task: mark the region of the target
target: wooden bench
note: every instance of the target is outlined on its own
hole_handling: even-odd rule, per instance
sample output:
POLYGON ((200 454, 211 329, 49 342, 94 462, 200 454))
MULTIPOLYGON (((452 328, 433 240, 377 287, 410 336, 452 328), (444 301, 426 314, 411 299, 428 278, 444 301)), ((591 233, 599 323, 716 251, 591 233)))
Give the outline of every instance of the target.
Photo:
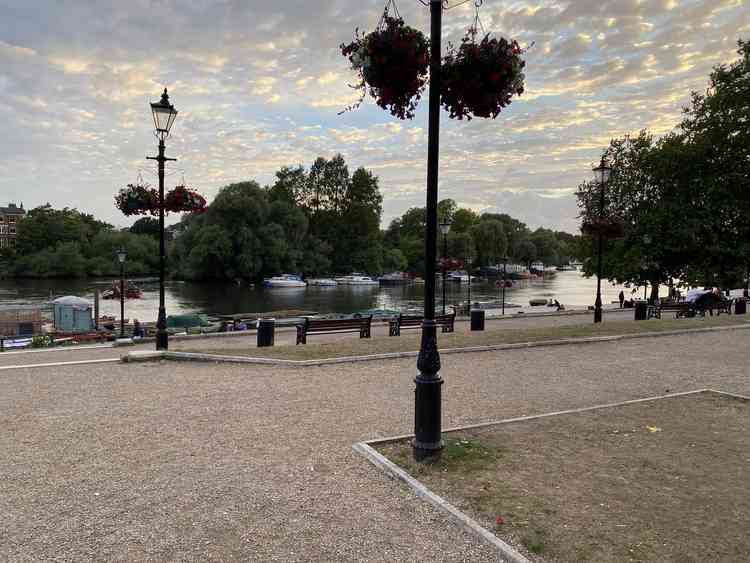
POLYGON ((305 322, 296 325, 297 333, 296 344, 306 344, 308 335, 313 335, 331 333, 351 333, 358 332, 361 338, 371 338, 371 329, 372 315, 366 317, 343 319, 328 320, 305 318, 305 322))
POLYGON ((647 319, 655 318, 660 319, 662 318, 662 313, 667 312, 675 312, 675 318, 682 318, 695 315, 690 303, 686 302, 667 302, 656 305, 652 305, 648 307, 647 319))
MULTIPOLYGON (((399 316, 389 320, 389 336, 399 336, 402 329, 408 329, 421 328, 424 318, 421 316, 411 316, 399 315, 399 316)), ((455 312, 444 315, 436 315, 435 320, 436 324, 441 327, 443 333, 454 332, 455 312)))

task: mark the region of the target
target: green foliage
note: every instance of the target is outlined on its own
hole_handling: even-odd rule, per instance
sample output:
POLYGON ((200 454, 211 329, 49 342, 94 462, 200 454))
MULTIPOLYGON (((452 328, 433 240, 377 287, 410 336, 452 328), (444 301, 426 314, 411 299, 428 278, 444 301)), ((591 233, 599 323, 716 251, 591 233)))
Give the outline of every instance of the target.
POLYGON ((158 239, 160 235, 159 219, 151 217, 143 217, 134 222, 134 224, 130 227, 129 231, 134 234, 142 234, 149 235, 158 239))
MULTIPOLYGON (((658 140, 645 130, 636 136, 613 140, 604 153, 612 165, 612 175, 606 187, 604 213, 618 215, 624 219, 625 233, 621 239, 606 242, 606 253, 603 266, 605 277, 624 283, 659 285, 676 277, 689 284, 735 286, 743 280, 750 256, 750 160, 748 156, 750 135, 750 44, 739 41, 740 59, 733 64, 716 67, 710 76, 710 87, 705 95, 694 93, 679 130, 658 140)), ((587 221, 600 214, 600 187, 588 181, 580 186, 577 195, 582 218, 587 221)), ((585 268, 588 274, 594 273, 594 242, 587 238, 581 249, 585 255, 585 268)))
POLYGON ((471 229, 471 236, 475 242, 476 256, 476 265, 481 266, 495 265, 501 262, 507 251, 507 239, 502 222, 495 219, 483 219, 471 229))

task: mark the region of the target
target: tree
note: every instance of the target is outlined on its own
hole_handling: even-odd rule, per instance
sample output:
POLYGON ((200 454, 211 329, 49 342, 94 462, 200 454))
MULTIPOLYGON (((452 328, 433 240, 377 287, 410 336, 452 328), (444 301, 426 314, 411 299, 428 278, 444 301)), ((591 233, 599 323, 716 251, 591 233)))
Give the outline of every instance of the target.
POLYGON ((503 225, 500 221, 493 219, 484 219, 472 228, 471 236, 475 243, 476 253, 476 264, 480 266, 485 266, 498 264, 507 251, 507 239, 503 225))
POLYGON ((159 220, 151 217, 143 217, 134 222, 134 224, 130 227, 129 231, 134 234, 143 234, 158 238, 160 237, 160 229, 159 220))
POLYGON ((530 268, 531 263, 537 259, 537 251, 536 247, 532 241, 527 239, 518 242, 516 247, 514 250, 514 256, 528 268, 530 268))

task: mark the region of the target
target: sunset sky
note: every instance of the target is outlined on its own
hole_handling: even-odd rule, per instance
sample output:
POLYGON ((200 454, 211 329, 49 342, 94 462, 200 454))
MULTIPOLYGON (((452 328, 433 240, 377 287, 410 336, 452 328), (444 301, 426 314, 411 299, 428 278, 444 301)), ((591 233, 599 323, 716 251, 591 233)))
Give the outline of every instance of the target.
MULTIPOLYGON (((184 179, 211 199, 224 184, 251 179, 268 184, 281 166, 303 164, 341 152, 352 170, 362 165, 378 175, 384 199, 384 224, 413 206, 424 206, 426 166, 427 107, 426 95, 414 120, 400 121, 368 101, 357 111, 336 115, 357 96, 347 85, 354 77, 337 46, 352 39, 356 27, 371 31, 382 13, 384 1, 316 0, 152 0, 0 0, 0 205, 23 202, 26 208, 44 204, 75 207, 120 226, 131 223, 114 208, 113 193, 142 174, 145 180, 156 185, 155 168, 145 157, 154 153, 156 144, 148 102, 157 100, 165 85, 179 113, 166 154, 179 159, 169 170, 168 188, 184 179)), ((735 59, 737 38, 750 38, 750 2, 743 0, 636 0, 514 1, 486 0, 479 13, 486 30, 535 46, 527 52, 527 92, 494 120, 453 121, 442 113, 440 194, 477 211, 507 212, 535 226, 577 231, 574 191, 611 138, 647 128, 660 135, 675 127, 692 90, 705 91, 711 67, 735 59)), ((475 16, 472 2, 444 13, 444 39, 458 42, 475 16)), ((408 24, 429 32, 429 10, 416 0, 399 0, 397 7, 408 24)))

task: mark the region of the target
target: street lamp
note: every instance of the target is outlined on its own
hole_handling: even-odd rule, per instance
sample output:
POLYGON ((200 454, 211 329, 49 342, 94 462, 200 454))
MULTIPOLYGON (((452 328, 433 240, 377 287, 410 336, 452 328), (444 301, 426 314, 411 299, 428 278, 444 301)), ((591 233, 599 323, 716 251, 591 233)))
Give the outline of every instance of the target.
POLYGON ((468 254, 465 260, 468 277, 468 305, 467 310, 469 315, 471 315, 472 308, 471 299, 471 285, 472 271, 471 266, 473 258, 468 254))
POLYGON ((165 88, 160 101, 150 104, 155 126, 155 134, 159 140, 159 156, 146 158, 150 160, 156 160, 158 164, 159 190, 159 219, 160 241, 160 270, 159 307, 157 323, 156 344, 156 350, 166 350, 168 346, 168 336, 166 326, 165 295, 165 242, 164 219, 164 182, 165 162, 177 159, 165 157, 165 140, 169 135, 178 112, 169 101, 169 97, 165 88))
POLYGON ((507 283, 506 281, 507 271, 507 267, 508 257, 504 255, 502 259, 503 263, 503 271, 502 294, 502 315, 505 316, 505 291, 507 283))
POLYGON ((125 338, 124 327, 124 307, 125 295, 124 272, 124 266, 127 256, 127 251, 123 248, 121 248, 116 251, 116 255, 120 265, 120 303, 121 307, 120 318, 120 338, 125 338))
POLYGON ((446 290, 447 256, 447 236, 450 230, 451 224, 450 222, 446 220, 438 225, 443 236, 443 256, 442 279, 442 314, 446 315, 446 290))
MULTIPOLYGON (((648 270, 647 272, 648 263, 645 264, 644 279, 644 301, 648 301, 647 295, 648 277, 647 279, 648 270)), ((644 256, 648 248, 651 243, 651 239, 650 235, 646 234, 643 236, 644 250, 644 256)))
POLYGON ((439 458, 443 447, 441 432, 441 392, 443 381, 439 373, 441 366, 437 342, 435 315, 435 265, 436 259, 438 184, 441 71, 441 29, 443 5, 442 0, 429 0, 431 16, 430 83, 429 90, 428 147, 425 224, 425 271, 424 316, 420 349, 417 362, 418 374, 415 378, 415 419, 413 447, 413 455, 416 461, 439 458))
POLYGON ((612 169, 607 163, 603 156, 599 165, 593 169, 595 179, 599 185, 599 218, 600 226, 598 234, 597 284, 597 292, 594 313, 594 323, 602 323, 601 279, 603 244, 602 222, 603 218, 605 199, 605 186, 609 179, 612 169))

